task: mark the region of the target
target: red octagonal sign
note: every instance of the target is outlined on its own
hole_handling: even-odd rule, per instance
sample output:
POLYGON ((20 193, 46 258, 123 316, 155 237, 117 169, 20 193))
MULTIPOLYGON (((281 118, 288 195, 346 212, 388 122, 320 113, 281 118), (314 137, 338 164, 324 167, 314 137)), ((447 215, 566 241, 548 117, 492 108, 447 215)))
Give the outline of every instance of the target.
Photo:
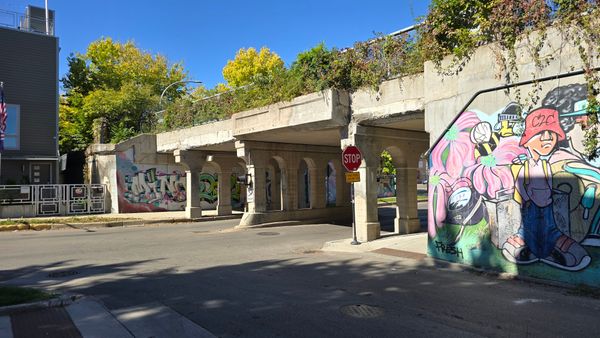
POLYGON ((345 168, 349 171, 356 171, 359 167, 362 161, 362 155, 359 149, 355 146, 347 146, 344 150, 342 154, 342 162, 345 168))

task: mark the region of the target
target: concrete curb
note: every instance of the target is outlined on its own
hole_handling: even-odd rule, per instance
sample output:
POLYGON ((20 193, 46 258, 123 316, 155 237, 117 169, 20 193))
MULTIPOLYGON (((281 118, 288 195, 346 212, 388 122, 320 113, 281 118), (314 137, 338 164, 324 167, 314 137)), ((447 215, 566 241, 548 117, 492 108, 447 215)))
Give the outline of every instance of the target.
POLYGON ((35 231, 48 230, 75 229, 98 228, 123 227, 132 226, 142 226, 156 224, 162 224, 166 223, 170 224, 196 222, 201 222, 225 220, 241 218, 242 214, 238 215, 212 216, 205 216, 200 218, 188 219, 184 218, 172 219, 173 218, 165 219, 143 220, 144 219, 133 220, 102 222, 80 223, 50 223, 30 224, 6 225, 0 226, 0 232, 5 231, 22 231, 31 230, 35 231))
POLYGON ((19 304, 1 307, 0 308, 0 316, 21 312, 39 309, 55 307, 60 307, 67 306, 85 297, 81 295, 71 295, 65 294, 58 297, 47 300, 29 303, 19 304))

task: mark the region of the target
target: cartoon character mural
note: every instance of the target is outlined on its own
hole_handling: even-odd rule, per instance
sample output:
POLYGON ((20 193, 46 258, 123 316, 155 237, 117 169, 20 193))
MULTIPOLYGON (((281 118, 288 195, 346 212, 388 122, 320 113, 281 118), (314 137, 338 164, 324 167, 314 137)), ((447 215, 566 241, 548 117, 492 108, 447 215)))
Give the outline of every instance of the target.
POLYGON ((587 91, 585 85, 575 84, 555 88, 546 94, 540 106, 525 113, 517 103, 510 103, 492 115, 473 110, 464 112, 448 130, 430 155, 429 199, 428 203, 429 251, 431 255, 446 259, 461 260, 470 254, 472 264, 488 264, 506 270, 506 266, 546 266, 566 271, 580 271, 591 265, 593 260, 589 251, 600 245, 600 174, 598 161, 591 162, 581 155, 582 144, 587 112, 587 91))

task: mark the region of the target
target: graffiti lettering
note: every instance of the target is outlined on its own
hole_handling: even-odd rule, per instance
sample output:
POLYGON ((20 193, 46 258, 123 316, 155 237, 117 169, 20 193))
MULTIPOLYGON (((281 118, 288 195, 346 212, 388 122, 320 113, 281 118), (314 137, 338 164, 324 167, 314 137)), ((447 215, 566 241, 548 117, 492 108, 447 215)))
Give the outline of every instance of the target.
POLYGON ((461 248, 457 248, 455 245, 451 244, 446 244, 442 242, 438 241, 435 241, 435 246, 437 251, 446 254, 454 255, 459 258, 464 258, 463 256, 463 252, 461 248))
POLYGON ((551 115, 538 115, 540 116, 535 116, 532 121, 532 126, 537 128, 538 127, 550 126, 556 123, 556 121, 555 116, 551 115))

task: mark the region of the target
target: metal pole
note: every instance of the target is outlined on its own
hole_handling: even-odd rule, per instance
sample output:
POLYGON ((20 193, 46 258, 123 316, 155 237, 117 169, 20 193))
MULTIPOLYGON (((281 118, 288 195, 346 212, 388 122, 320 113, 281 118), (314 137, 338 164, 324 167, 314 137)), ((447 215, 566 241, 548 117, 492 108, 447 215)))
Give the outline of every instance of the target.
POLYGON ((357 241, 356 229, 355 214, 355 200, 354 187, 354 183, 351 183, 351 194, 352 214, 352 221, 353 235, 353 239, 351 243, 349 244, 354 245, 360 245, 361 243, 357 241))
POLYGON ((46 35, 49 35, 49 30, 50 32, 49 25, 49 15, 48 4, 48 0, 45 0, 45 17, 46 31, 46 35))

